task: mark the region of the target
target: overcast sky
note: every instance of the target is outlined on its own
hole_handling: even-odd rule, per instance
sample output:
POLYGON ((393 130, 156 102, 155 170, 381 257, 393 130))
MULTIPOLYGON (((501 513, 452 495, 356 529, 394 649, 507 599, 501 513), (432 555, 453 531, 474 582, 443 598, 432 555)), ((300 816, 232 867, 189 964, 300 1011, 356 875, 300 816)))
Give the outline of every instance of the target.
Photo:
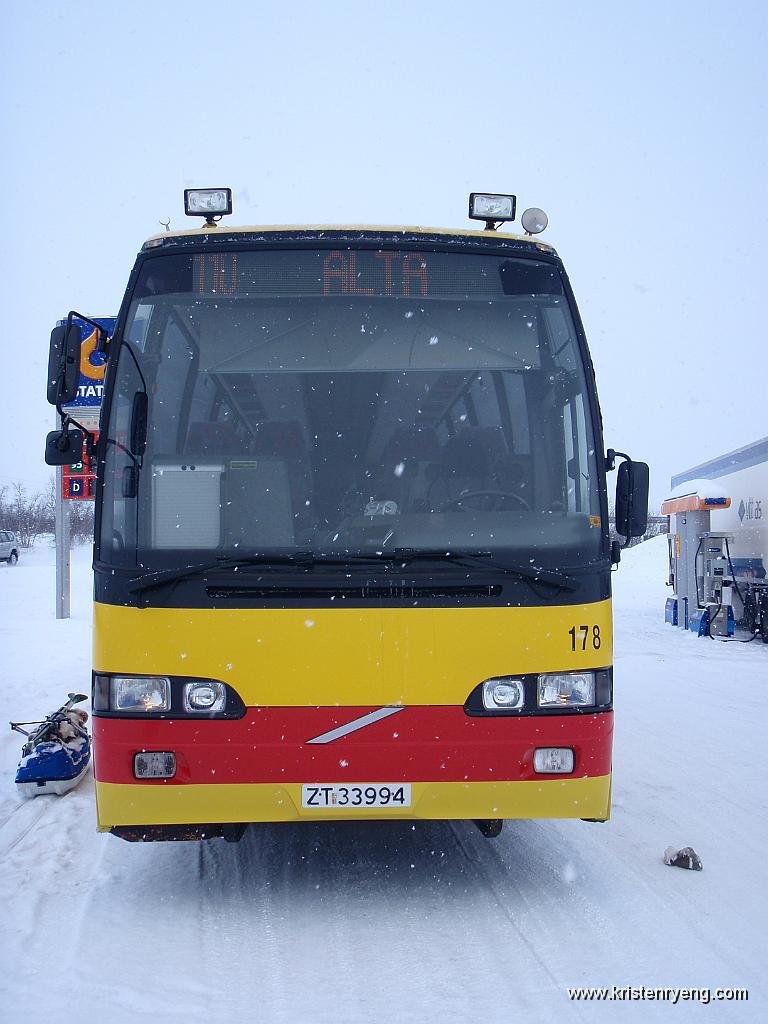
POLYGON ((653 498, 664 497, 672 473, 768 434, 766 419, 765 245, 768 198, 766 115, 768 40, 766 5, 758 2, 596 3, 556 2, 446 3, 246 2, 21 3, 5 0, 3 6, 2 117, 3 160, 2 341, 6 412, 0 438, 0 487, 22 479, 31 489, 44 486, 43 442, 54 414, 43 398, 50 327, 71 307, 92 315, 116 313, 137 249, 169 217, 173 228, 184 228, 183 187, 229 185, 235 192, 233 224, 316 223, 383 223, 463 227, 470 190, 516 192, 520 209, 536 204, 548 211, 550 226, 543 236, 564 258, 587 329, 602 403, 606 443, 651 463, 653 498))

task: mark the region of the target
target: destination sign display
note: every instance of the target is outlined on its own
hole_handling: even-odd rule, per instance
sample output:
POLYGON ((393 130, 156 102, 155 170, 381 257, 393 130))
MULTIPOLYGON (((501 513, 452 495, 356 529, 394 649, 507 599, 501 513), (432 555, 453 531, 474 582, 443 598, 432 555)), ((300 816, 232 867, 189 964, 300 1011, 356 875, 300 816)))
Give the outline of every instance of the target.
POLYGON ((416 252, 407 250, 335 248, 318 250, 290 249, 215 251, 193 254, 163 254, 146 259, 134 298, 164 294, 190 294, 202 297, 232 298, 247 297, 298 297, 380 299, 489 299, 540 294, 562 295, 563 288, 557 267, 535 260, 450 252, 416 252))
POLYGON ((318 254, 291 254, 287 260, 278 253, 263 254, 245 253, 211 253, 195 255, 194 260, 193 293, 227 295, 293 292, 297 287, 302 295, 336 296, 427 297, 430 293, 429 256, 413 252, 332 250, 318 254))

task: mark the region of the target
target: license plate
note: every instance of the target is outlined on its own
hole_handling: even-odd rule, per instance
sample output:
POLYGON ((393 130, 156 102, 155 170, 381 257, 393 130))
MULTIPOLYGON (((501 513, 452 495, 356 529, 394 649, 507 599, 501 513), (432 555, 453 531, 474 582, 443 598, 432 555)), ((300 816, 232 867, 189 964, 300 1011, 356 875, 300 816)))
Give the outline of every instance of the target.
POLYGON ((302 807, 312 809, 344 809, 352 811, 364 808, 406 808, 411 806, 411 784, 310 784, 302 785, 302 807))

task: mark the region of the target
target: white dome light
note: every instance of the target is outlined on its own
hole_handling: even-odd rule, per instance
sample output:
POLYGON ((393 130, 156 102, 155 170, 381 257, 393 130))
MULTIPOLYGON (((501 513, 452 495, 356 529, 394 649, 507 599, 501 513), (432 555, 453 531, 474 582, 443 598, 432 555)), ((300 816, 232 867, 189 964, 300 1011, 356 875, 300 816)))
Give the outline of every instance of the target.
POLYGON ((524 229, 528 234, 537 234, 545 230, 548 224, 548 218, 545 212, 538 208, 528 208, 522 215, 521 222, 524 229))

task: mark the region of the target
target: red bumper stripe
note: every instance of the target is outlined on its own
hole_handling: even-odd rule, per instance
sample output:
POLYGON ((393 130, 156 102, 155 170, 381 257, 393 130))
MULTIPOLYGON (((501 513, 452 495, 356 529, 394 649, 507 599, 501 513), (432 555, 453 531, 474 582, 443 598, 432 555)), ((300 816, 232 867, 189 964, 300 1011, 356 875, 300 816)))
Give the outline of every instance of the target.
MULTIPOLYGON (((134 783, 133 756, 141 750, 175 751, 177 759, 176 784, 296 782, 412 782, 511 781, 547 778, 533 772, 533 754, 536 747, 561 746, 575 750, 575 771, 571 777, 607 776, 611 769, 613 713, 539 717, 468 717, 461 707, 415 706, 326 744, 307 744, 307 740, 375 710, 369 707, 251 708, 241 720, 137 720, 93 718, 95 776, 101 782, 134 783)), ((165 782, 142 782, 146 785, 169 785, 165 782)))

